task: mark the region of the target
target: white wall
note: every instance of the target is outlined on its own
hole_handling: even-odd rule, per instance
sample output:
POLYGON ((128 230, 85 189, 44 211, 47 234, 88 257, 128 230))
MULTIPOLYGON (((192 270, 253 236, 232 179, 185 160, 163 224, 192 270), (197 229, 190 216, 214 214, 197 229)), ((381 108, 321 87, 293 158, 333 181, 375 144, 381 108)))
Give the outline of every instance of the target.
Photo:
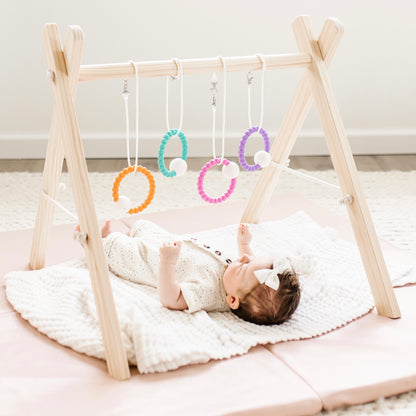
MULTIPOLYGON (((64 37, 67 24, 78 24, 84 29, 86 39, 83 64, 165 59, 176 56, 183 58, 296 52, 297 48, 291 26, 292 19, 299 14, 311 15, 315 33, 319 32, 326 17, 337 16, 345 26, 345 34, 331 66, 330 73, 337 100, 355 153, 395 153, 416 152, 416 2, 409 0, 350 0, 292 1, 262 0, 146 0, 93 1, 85 0, 60 1, 56 0, 2 0, 2 12, 0 16, 1 53, 0 100, 0 157, 44 157, 52 108, 51 92, 45 77, 46 70, 40 36, 41 27, 46 22, 57 22, 64 37)), ((99 157, 124 156, 124 116, 121 95, 122 81, 83 82, 79 86, 76 102, 78 117, 87 155, 99 157)), ((211 156, 209 139, 211 128, 210 97, 208 93, 210 74, 185 77, 184 130, 190 140, 190 154, 211 156)), ((164 109, 165 79, 143 79, 141 83, 141 156, 155 156, 161 137, 166 130, 164 109)), ((266 81, 264 127, 274 136, 290 101, 302 70, 268 71, 266 81)), ((236 145, 247 126, 247 95, 245 73, 234 73, 229 75, 227 113, 227 153, 237 155, 236 145)), ((327 152, 316 111, 312 109, 294 153, 301 154, 322 154, 327 152)), ((253 122, 259 118, 259 88, 253 87, 253 122)), ((176 125, 178 111, 177 94, 171 97, 171 124, 176 125)), ((168 148, 171 154, 178 151, 172 143, 168 148)))

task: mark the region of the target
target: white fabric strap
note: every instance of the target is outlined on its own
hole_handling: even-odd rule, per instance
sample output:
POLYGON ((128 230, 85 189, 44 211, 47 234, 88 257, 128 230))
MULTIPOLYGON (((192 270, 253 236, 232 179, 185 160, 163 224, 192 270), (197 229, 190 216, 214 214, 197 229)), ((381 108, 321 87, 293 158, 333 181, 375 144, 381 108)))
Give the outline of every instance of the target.
MULTIPOLYGON (((222 126, 222 145, 221 160, 221 164, 224 158, 225 150, 225 132, 226 110, 226 103, 227 81, 227 70, 226 63, 223 57, 219 56, 218 58, 220 61, 223 67, 223 80, 224 84, 223 91, 223 105, 222 126)), ((215 147, 214 150, 214 159, 216 158, 215 155, 215 147)))
POLYGON ((341 190, 342 189, 338 186, 325 181, 310 175, 305 174, 296 170, 275 162, 271 160, 271 164, 288 173, 292 174, 308 181, 327 186, 332 188, 335 189, 341 190))
POLYGON ((70 211, 57 201, 51 197, 44 191, 42 189, 42 193, 43 195, 47 200, 55 205, 68 215, 78 222, 78 217, 70 211))
MULTIPOLYGON (((176 79, 180 79, 180 120, 179 124, 178 131, 182 131, 183 119, 183 72, 182 65, 181 61, 177 58, 172 58, 176 65, 177 69, 177 74, 176 79)), ((172 77, 168 76, 166 79, 166 123, 168 131, 170 130, 169 117, 169 82, 172 77)))
POLYGON ((124 102, 125 107, 126 125, 126 141, 127 159, 128 165, 131 166, 130 159, 130 131, 129 116, 129 112, 128 99, 129 93, 127 89, 127 80, 125 80, 124 83, 124 89, 122 95, 124 102))
MULTIPOLYGON (((138 69, 136 63, 133 61, 129 61, 130 64, 134 66, 135 74, 136 85, 136 89, 135 96, 136 94, 135 111, 135 148, 135 161, 134 166, 137 166, 138 162, 139 134, 139 82, 138 69)), ((127 159, 128 165, 131 166, 130 149, 130 132, 129 113, 128 98, 129 94, 126 89, 123 93, 123 97, 125 105, 126 121, 126 139, 127 159)))
MULTIPOLYGON (((264 112, 264 91, 265 79, 266 65, 265 60, 262 54, 256 54, 256 55, 260 60, 262 64, 261 88, 261 102, 260 113, 259 130, 262 128, 264 112)), ((251 82, 249 82, 248 85, 248 110, 249 128, 253 127, 251 115, 251 82)))
POLYGON ((216 74, 214 73, 211 79, 212 88, 213 92, 212 113, 212 147, 213 159, 216 159, 215 143, 216 135, 216 87, 217 81, 216 74))
POLYGON ((136 63, 133 62, 134 67, 135 71, 136 89, 136 112, 135 117, 136 115, 135 126, 135 166, 137 167, 138 162, 139 132, 139 82, 138 69, 136 63))

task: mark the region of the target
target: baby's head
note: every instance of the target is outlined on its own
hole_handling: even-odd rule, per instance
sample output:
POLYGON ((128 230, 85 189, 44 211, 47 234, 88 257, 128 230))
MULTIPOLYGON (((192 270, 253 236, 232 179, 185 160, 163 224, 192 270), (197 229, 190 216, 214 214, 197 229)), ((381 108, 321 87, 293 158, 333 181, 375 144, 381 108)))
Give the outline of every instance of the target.
POLYGON ((300 299, 300 291, 299 282, 296 274, 293 270, 289 269, 279 274, 279 288, 275 290, 265 284, 261 284, 253 272, 263 269, 271 269, 273 265, 273 258, 269 257, 256 257, 245 254, 230 264, 223 275, 223 283, 226 294, 226 300, 233 313, 242 319, 258 324, 268 325, 282 323, 289 319, 298 306, 300 299))

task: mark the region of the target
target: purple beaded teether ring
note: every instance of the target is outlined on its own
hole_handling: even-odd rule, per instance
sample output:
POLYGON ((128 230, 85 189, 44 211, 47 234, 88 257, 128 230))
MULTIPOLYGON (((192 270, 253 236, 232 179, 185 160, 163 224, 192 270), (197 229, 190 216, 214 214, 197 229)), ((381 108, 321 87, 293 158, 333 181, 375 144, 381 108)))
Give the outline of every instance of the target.
POLYGON ((209 169, 216 165, 220 165, 222 164, 226 166, 231 163, 226 159, 221 160, 220 158, 210 159, 202 169, 199 175, 197 184, 198 186, 198 192, 202 199, 209 203, 214 204, 220 203, 228 199, 234 190, 237 180, 236 178, 232 178, 230 185, 227 191, 221 196, 216 198, 212 198, 208 196, 205 192, 203 188, 203 183, 205 176, 209 169))
POLYGON ((270 141, 269 137, 267 133, 264 129, 260 127, 261 128, 257 127, 252 127, 245 132, 241 140, 239 147, 239 161, 242 167, 247 171, 256 171, 262 167, 258 164, 252 165, 248 164, 245 158, 245 148, 247 141, 251 135, 257 132, 263 137, 265 147, 264 151, 270 153, 270 141))
POLYGON ((260 121, 258 126, 253 127, 251 116, 251 87, 254 77, 252 71, 249 71, 247 75, 248 91, 248 119, 250 128, 244 133, 239 146, 239 161, 242 167, 247 171, 256 171, 264 167, 268 166, 271 160, 270 151, 270 140, 266 131, 262 128, 264 104, 264 82, 266 67, 266 63, 264 58, 260 53, 255 55, 261 60, 262 66, 261 89, 261 100, 260 121), (264 141, 265 149, 255 153, 254 160, 255 165, 249 165, 245 158, 245 148, 247 141, 252 134, 256 133, 256 132, 260 134, 264 141))

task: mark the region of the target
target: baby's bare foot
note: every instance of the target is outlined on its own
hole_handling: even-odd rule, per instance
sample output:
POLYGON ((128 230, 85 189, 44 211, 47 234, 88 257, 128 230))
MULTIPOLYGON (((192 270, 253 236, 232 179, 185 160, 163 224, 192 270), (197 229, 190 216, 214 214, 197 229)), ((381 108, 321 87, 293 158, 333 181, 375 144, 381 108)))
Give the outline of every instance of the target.
POLYGON ((107 220, 102 228, 101 233, 102 238, 104 238, 108 236, 111 232, 111 221, 109 220, 107 220))

